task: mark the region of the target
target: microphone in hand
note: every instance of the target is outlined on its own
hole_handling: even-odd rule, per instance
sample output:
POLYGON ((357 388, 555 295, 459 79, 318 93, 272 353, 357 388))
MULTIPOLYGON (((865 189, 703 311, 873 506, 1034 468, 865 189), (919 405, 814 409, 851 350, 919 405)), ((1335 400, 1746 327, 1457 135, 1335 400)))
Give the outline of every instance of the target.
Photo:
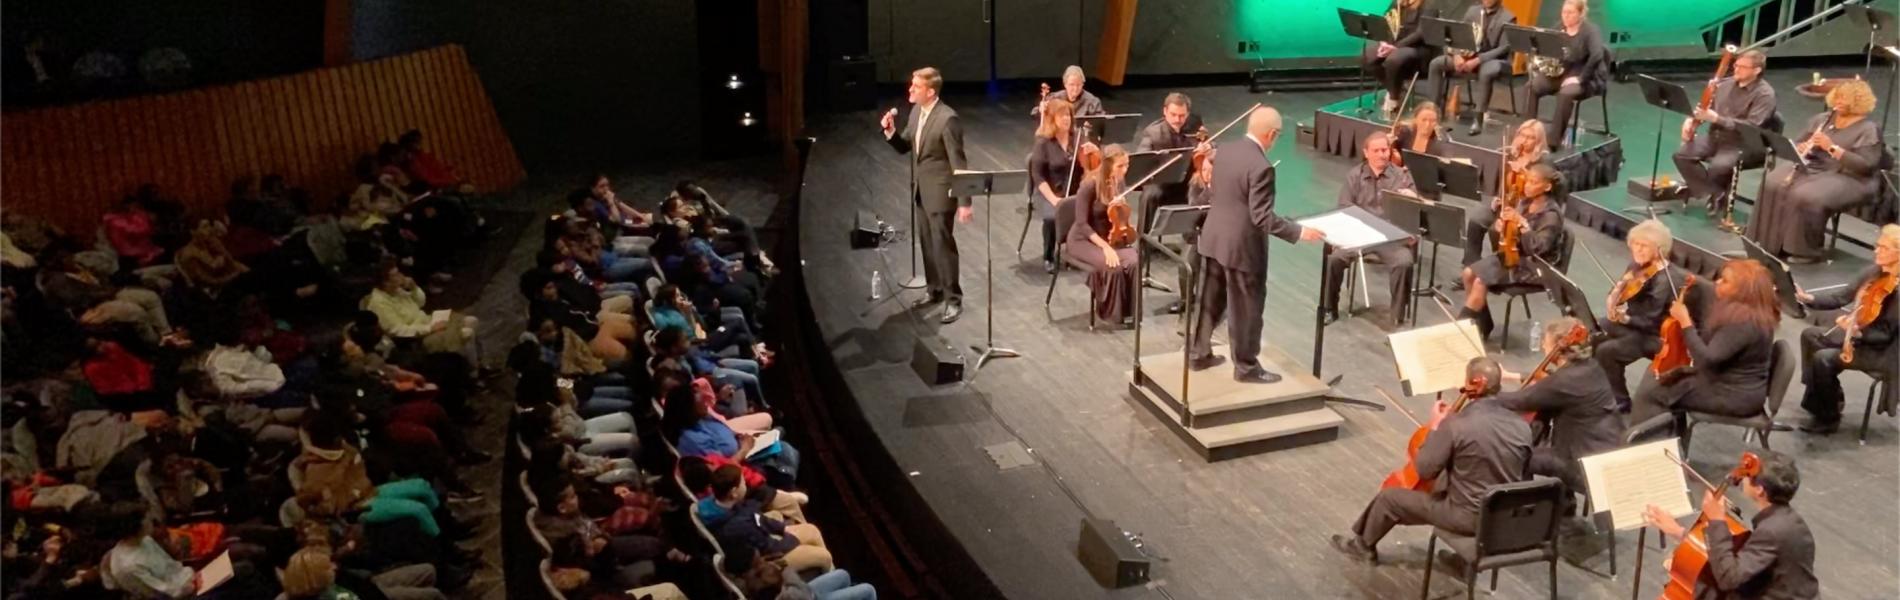
POLYGON ((887 111, 880 119, 880 128, 888 135, 894 131, 894 121, 897 113, 897 109, 893 108, 887 111))

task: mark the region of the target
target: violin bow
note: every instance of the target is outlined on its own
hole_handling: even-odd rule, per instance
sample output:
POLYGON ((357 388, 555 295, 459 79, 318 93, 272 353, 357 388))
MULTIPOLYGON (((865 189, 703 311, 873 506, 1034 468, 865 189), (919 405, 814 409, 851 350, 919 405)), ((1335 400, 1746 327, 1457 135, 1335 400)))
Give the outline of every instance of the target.
MULTIPOLYGON (((1435 304, 1448 319, 1450 322, 1455 323, 1459 320, 1449 309, 1449 300, 1443 297, 1442 292, 1433 288, 1431 297, 1435 304)), ((1485 355, 1484 345, 1471 336, 1470 332, 1461 327, 1457 329, 1461 335, 1480 355, 1485 355)))
POLYGON ((1263 107, 1263 104, 1257 102, 1247 109, 1209 137, 1210 142, 1217 139, 1223 134, 1255 111, 1263 107))
MULTIPOLYGON (((1674 452, 1668 449, 1663 449, 1664 456, 1678 465, 1684 470, 1690 474, 1709 491, 1714 492, 1720 489, 1692 467, 1677 457, 1674 452)), ((1729 512, 1739 516, 1740 509, 1726 499, 1725 493, 1720 495, 1721 500, 1727 508, 1729 512)))
POLYGON ((1416 427, 1424 427, 1423 423, 1410 411, 1391 394, 1380 385, 1374 384, 1374 389, 1402 414, 1416 427))

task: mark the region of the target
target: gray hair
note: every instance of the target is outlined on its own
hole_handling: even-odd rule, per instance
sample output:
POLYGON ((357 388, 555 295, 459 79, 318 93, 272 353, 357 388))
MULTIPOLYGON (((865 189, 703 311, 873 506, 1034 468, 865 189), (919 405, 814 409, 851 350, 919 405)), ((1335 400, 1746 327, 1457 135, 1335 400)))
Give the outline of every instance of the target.
POLYGON ((1666 225, 1660 221, 1652 218, 1641 222, 1629 231, 1627 235, 1629 239, 1645 242, 1655 247, 1660 255, 1667 257, 1672 247, 1673 241, 1672 233, 1666 225))
POLYGON ((1061 80, 1065 83, 1071 80, 1086 80, 1086 76, 1083 70, 1080 66, 1072 65, 1065 69, 1061 80))

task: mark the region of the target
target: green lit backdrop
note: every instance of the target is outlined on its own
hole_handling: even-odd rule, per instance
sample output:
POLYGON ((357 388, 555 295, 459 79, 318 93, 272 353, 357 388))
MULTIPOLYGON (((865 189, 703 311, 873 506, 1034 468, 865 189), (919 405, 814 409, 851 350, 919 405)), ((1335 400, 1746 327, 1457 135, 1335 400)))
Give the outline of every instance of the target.
MULTIPOLYGON (((1390 4, 1388 0, 1237 0, 1234 4, 1233 43, 1226 48, 1235 58, 1266 59, 1355 55, 1360 44, 1341 33, 1336 10, 1342 7, 1369 13, 1382 13, 1390 4), (1239 52, 1239 43, 1258 42, 1258 52, 1239 52)), ((1591 19, 1607 32, 1628 33, 1628 41, 1616 44, 1620 47, 1639 47, 1696 44, 1700 30, 1743 8, 1755 4, 1759 0, 1597 0, 1592 3, 1591 19)), ((1542 25, 1554 26, 1561 0, 1544 0, 1542 25)), ((1469 6, 1471 2, 1427 0, 1428 5, 1443 7, 1450 15, 1462 15, 1452 9, 1469 6)))

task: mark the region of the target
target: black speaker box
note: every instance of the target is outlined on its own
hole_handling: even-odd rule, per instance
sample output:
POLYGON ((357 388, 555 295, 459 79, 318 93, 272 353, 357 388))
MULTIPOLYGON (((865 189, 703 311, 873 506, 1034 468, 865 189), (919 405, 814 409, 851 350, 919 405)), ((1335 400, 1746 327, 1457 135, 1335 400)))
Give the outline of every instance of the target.
POLYGON ((911 366, 916 373, 927 385, 936 386, 962 382, 964 366, 962 356, 957 351, 935 335, 919 336, 914 345, 911 366))
POLYGON ((869 110, 875 108, 877 96, 876 87, 876 61, 866 56, 843 56, 829 60, 827 65, 826 78, 827 104, 830 109, 837 112, 869 110))
POLYGON ((850 232, 850 247, 854 249, 872 248, 877 246, 881 232, 881 222, 875 214, 865 211, 859 211, 855 214, 853 226, 850 232))
POLYGON ((1085 568, 1101 585, 1111 588, 1122 588, 1142 584, 1149 580, 1150 561, 1122 534, 1121 529, 1111 520, 1084 517, 1081 521, 1081 531, 1078 543, 1078 558, 1085 568))

